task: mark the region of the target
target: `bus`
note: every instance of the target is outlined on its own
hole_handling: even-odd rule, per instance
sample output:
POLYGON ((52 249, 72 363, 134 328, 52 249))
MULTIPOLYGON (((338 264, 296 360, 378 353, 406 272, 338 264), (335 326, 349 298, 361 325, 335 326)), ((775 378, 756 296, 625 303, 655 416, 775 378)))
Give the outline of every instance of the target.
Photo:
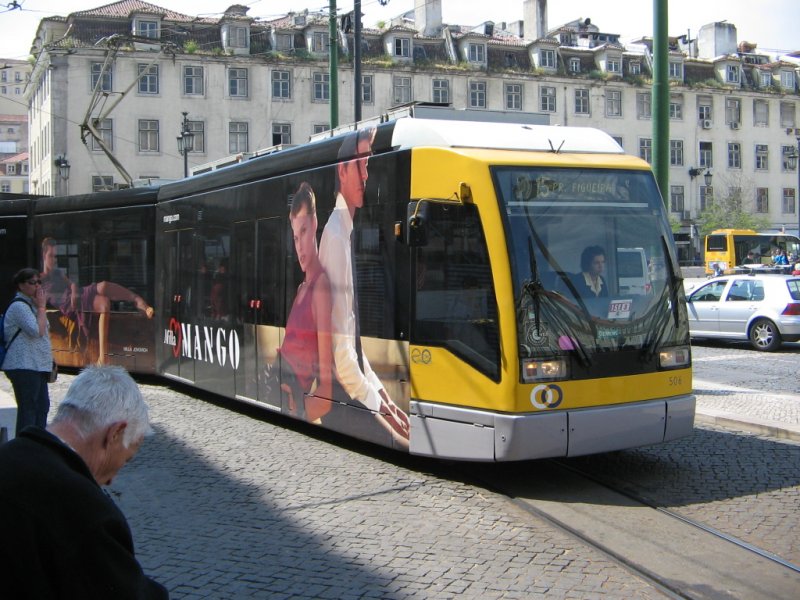
POLYGON ((52 328, 61 338, 57 359, 61 364, 119 363, 134 371, 144 371, 368 441, 421 456, 474 461, 509 461, 590 454, 665 442, 691 434, 695 416, 687 310, 669 223, 649 164, 625 154, 612 138, 594 129, 406 117, 369 124, 150 190, 110 192, 101 197, 40 201, 32 215, 37 261, 71 280, 48 305, 52 328), (83 316, 60 312, 72 297, 80 297, 83 316), (636 276, 630 270, 631 254, 638 258, 636 276))
POLYGON ((705 267, 707 275, 719 272, 731 272, 736 267, 742 265, 749 252, 754 252, 756 264, 771 265, 773 252, 775 249, 785 250, 788 256, 800 257, 800 239, 796 236, 783 233, 758 233, 752 230, 736 229, 720 229, 712 231, 705 239, 705 267))

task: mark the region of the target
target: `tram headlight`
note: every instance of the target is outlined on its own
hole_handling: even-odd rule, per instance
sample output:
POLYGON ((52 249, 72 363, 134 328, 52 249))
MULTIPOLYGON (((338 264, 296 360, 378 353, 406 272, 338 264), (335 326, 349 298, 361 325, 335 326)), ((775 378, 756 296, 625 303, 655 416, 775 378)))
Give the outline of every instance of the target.
POLYGON ((522 377, 524 382, 531 382, 545 380, 562 379, 566 377, 567 373, 567 368, 566 361, 561 359, 545 360, 524 359, 522 362, 522 377))
POLYGON ((659 352, 659 366, 664 369, 669 369, 680 368, 689 366, 691 361, 690 348, 687 346, 681 346, 672 348, 664 349, 659 352))

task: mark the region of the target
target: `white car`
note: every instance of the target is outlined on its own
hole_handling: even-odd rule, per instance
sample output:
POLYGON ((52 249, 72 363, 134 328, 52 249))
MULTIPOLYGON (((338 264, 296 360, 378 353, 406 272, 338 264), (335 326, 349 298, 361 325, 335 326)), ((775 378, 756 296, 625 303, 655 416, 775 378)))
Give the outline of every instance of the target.
POLYGON ((772 274, 758 275, 751 274, 715 277, 687 292, 687 304, 691 337, 696 338, 723 338, 748 340, 756 350, 769 351, 776 350, 783 341, 800 341, 800 276, 778 275, 772 274))

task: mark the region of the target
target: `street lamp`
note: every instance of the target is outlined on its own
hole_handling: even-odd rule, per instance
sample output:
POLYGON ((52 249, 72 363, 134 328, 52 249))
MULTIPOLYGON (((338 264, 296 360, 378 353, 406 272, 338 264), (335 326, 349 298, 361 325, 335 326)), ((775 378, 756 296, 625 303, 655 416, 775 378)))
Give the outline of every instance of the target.
POLYGON ((711 173, 710 169, 705 169, 705 173, 703 173, 703 168, 690 168, 688 172, 691 179, 693 179, 702 174, 704 178, 704 182, 706 187, 710 187, 711 186, 713 174, 711 173))
POLYGON ((789 169, 793 170, 797 169, 798 175, 798 185, 795 192, 795 205, 798 215, 798 236, 800 236, 800 159, 800 134, 797 137, 797 148, 792 148, 790 153, 787 154, 786 157, 789 169))
POLYGON ((188 153, 192 151, 194 146, 194 135, 189 128, 188 113, 187 111, 182 112, 183 118, 180 135, 177 136, 178 152, 183 156, 184 166, 184 178, 188 177, 188 153))
POLYGON ((69 180, 69 174, 71 166, 67 159, 60 155, 55 159, 54 163, 57 169, 60 177, 65 180, 69 180))

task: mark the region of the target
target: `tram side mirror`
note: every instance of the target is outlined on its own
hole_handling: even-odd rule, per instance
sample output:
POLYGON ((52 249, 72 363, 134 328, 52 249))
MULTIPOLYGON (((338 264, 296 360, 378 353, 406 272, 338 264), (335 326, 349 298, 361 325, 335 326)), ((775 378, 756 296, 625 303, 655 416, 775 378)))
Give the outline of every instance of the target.
POLYGON ((427 232, 429 212, 429 202, 423 202, 413 201, 408 204, 407 210, 406 231, 406 244, 411 247, 419 247, 427 245, 427 232))

